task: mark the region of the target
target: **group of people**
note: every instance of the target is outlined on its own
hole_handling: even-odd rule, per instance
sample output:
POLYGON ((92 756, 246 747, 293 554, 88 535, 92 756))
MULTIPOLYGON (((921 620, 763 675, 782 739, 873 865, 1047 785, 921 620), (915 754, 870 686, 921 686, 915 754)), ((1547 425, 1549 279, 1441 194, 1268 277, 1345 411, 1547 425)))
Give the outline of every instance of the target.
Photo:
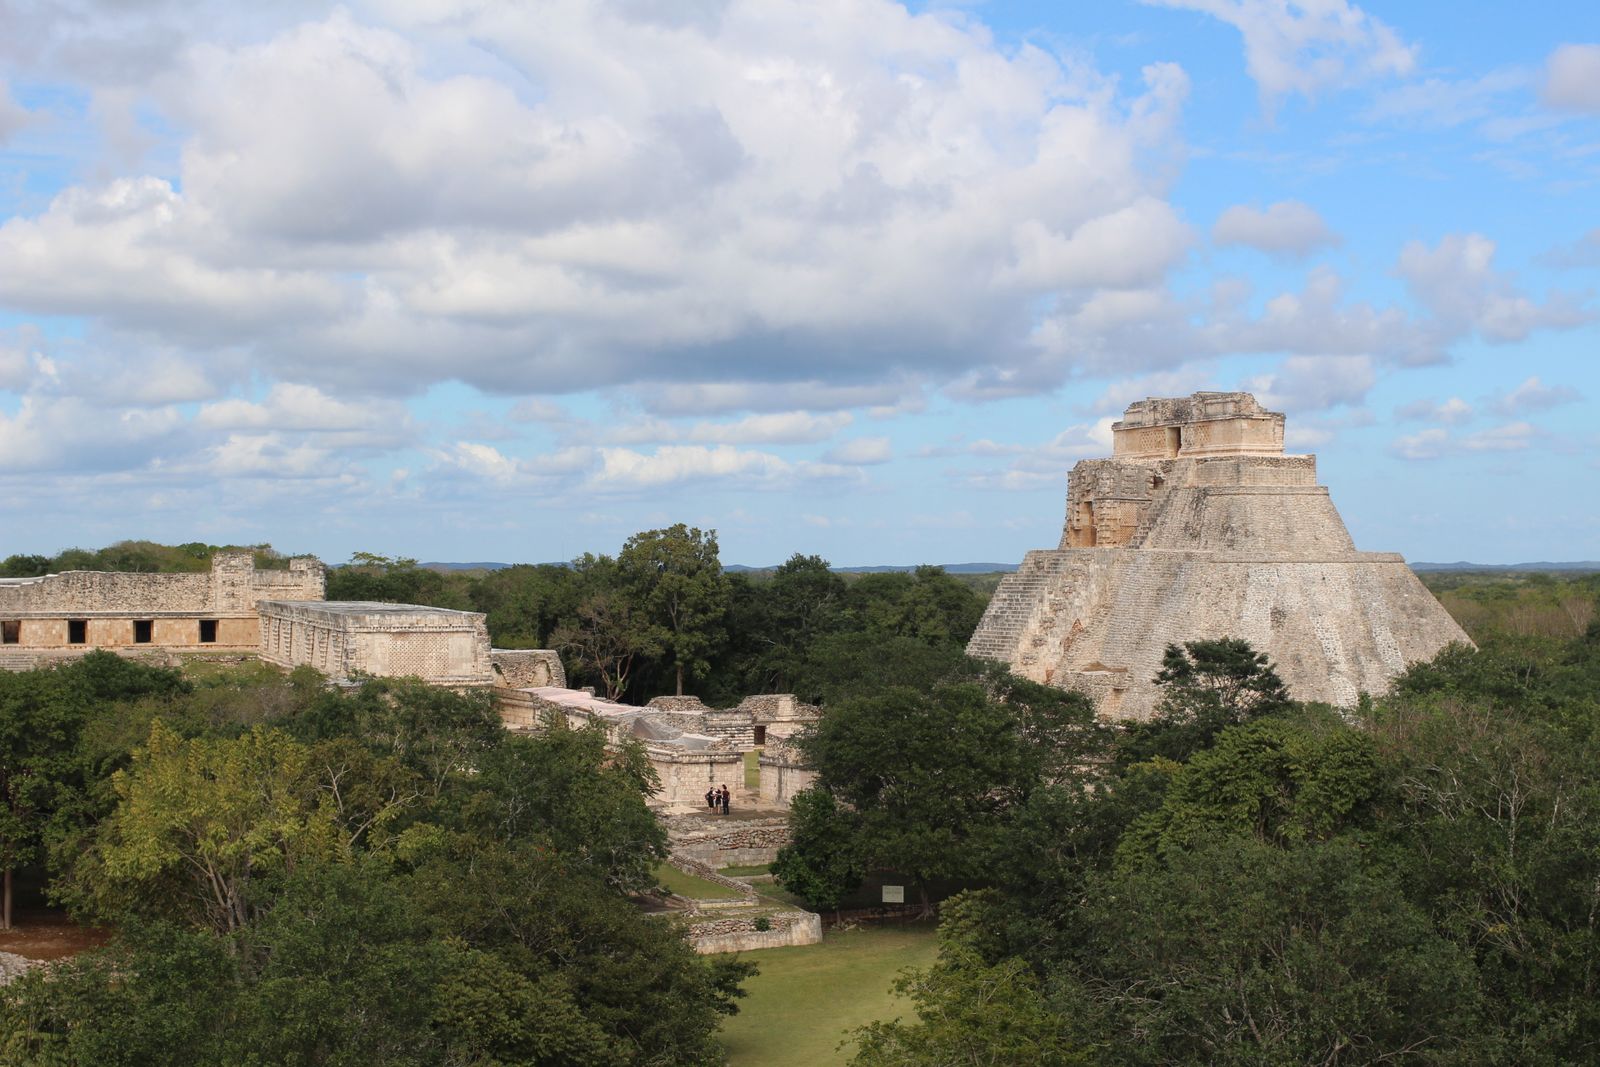
POLYGON ((725 783, 719 787, 710 788, 705 796, 707 806, 715 813, 720 809, 720 813, 726 816, 729 812, 730 802, 730 791, 725 783))

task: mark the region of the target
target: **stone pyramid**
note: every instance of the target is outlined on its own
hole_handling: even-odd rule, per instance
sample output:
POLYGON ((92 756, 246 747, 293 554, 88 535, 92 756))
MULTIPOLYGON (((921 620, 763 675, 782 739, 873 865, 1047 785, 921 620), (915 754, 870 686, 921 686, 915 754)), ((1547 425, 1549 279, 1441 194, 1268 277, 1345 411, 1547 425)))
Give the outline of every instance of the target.
POLYGON ((1295 698, 1349 706, 1362 691, 1379 695, 1410 662, 1429 659, 1445 645, 1469 639, 1396 553, 1358 552, 1325 488, 1316 484, 1315 456, 1284 454, 1284 415, 1264 410, 1250 393, 1202 393, 1184 398, 1155 398, 1133 403, 1113 429, 1113 458, 1081 461, 1069 472, 1065 526, 1058 549, 1029 552, 1019 570, 1002 581, 968 647, 970 655, 1004 661, 1019 675, 1091 695, 1105 718, 1146 718, 1160 698, 1153 681, 1168 643, 1235 636, 1268 653, 1295 698))

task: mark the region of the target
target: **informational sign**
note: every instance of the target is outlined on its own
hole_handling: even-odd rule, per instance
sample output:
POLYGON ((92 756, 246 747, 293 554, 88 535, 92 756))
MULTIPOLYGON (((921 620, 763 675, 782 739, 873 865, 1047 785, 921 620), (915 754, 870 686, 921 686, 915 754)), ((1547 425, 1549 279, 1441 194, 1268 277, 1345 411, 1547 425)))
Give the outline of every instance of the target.
POLYGON ((882 888, 882 902, 887 904, 891 903, 896 904, 903 904, 905 899, 904 892, 904 886, 898 885, 884 885, 882 888))

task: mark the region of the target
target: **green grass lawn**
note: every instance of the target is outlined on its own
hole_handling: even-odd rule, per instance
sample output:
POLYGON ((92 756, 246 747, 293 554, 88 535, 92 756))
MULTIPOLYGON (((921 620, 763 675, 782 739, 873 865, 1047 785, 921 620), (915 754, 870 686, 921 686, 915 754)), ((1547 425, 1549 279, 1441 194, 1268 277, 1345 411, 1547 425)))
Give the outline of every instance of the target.
POLYGON ((936 939, 931 923, 826 933, 823 943, 810 946, 753 951, 742 956, 759 964, 762 973, 745 983, 748 995, 739 1001, 740 1013, 724 1022, 722 1033, 733 1067, 821 1067, 846 1063, 849 1053, 836 1048, 849 1029, 875 1020, 911 1015, 911 1006, 891 993, 891 986, 899 970, 930 965, 936 956, 936 939))
POLYGON ((658 884, 676 894, 693 899, 704 900, 738 899, 741 895, 738 891, 695 876, 664 862, 657 865, 655 873, 658 884))
POLYGON ((733 865, 722 868, 719 873, 729 877, 757 875, 765 875, 770 873, 770 864, 761 864, 759 865, 733 865))
POLYGON ((744 781, 746 789, 760 790, 760 777, 759 762, 760 750, 752 750, 745 753, 743 757, 744 781))

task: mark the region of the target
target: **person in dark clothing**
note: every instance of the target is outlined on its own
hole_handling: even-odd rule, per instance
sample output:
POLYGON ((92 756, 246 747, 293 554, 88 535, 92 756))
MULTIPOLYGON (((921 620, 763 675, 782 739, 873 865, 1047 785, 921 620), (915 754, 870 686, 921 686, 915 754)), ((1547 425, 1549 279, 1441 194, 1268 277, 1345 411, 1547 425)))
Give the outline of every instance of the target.
POLYGON ((719 797, 722 813, 725 816, 729 814, 730 806, 730 792, 726 784, 722 784, 719 797))
POLYGON ((710 787, 705 795, 705 799, 707 807, 715 812, 720 802, 720 795, 716 787, 710 787))

